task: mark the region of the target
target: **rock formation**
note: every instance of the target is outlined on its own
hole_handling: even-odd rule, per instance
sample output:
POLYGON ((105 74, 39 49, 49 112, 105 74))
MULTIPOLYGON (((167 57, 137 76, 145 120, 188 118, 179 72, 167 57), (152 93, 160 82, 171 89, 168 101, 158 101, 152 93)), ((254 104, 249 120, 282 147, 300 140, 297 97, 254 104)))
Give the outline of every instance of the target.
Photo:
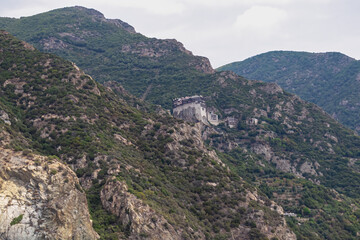
POLYGON ((117 216, 118 216, 123 226, 126 226, 126 232, 128 235, 129 239, 139 239, 139 235, 147 238, 145 239, 151 239, 175 240, 182 239, 180 236, 164 217, 158 214, 146 204, 141 201, 128 191, 127 185, 123 182, 117 181, 115 177, 108 180, 101 192, 101 201, 103 205, 108 211, 117 216))
POLYGON ((16 240, 45 239, 82 239, 90 240, 99 238, 96 232, 93 230, 87 206, 87 202, 85 194, 81 188, 77 178, 70 168, 54 159, 50 160, 49 158, 32 154, 28 151, 18 152, 9 149, 5 149, 0 146, 0 239, 16 240))

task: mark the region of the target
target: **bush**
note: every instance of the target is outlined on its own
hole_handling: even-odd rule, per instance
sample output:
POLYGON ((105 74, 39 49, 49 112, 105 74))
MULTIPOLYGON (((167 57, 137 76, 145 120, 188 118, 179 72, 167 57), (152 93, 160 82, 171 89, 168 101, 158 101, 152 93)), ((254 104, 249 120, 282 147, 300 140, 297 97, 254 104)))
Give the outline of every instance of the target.
POLYGON ((23 218, 23 214, 20 215, 12 220, 10 224, 12 226, 16 224, 20 223, 23 218))

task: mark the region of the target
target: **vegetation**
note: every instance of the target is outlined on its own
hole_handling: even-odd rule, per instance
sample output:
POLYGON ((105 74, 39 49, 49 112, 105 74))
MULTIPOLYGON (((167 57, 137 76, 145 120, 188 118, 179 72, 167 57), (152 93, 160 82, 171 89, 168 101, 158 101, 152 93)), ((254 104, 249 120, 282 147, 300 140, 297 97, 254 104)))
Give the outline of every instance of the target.
MULTIPOLYGON (((94 227, 105 240, 129 235, 129 226, 122 226, 117 218, 109 214, 100 204, 99 194, 106 179, 114 175, 118 181, 126 183, 129 191, 167 219, 170 224, 178 229, 192 229, 201 231, 210 239, 228 239, 232 229, 242 226, 249 230, 249 239, 264 239, 255 217, 257 213, 264 213, 265 224, 272 227, 281 221, 281 216, 269 208, 274 200, 288 212, 295 213, 297 217, 288 217, 287 222, 299 239, 356 239, 356 234, 359 230, 359 176, 360 139, 331 118, 315 105, 307 103, 271 84, 247 80, 230 73, 209 73, 205 59, 190 55, 176 41, 149 39, 105 20, 97 13, 81 8, 65 8, 27 18, 17 19, 1 19, 2 26, 44 50, 53 52, 73 61, 95 77, 97 81, 112 87, 113 91, 108 90, 87 75, 75 69, 72 64, 52 55, 23 49, 24 44, 7 35, 3 36, 0 56, 4 59, 0 73, 0 103, 11 116, 11 130, 26 137, 31 147, 44 154, 57 156, 72 165, 85 158, 85 165, 74 169, 79 179, 91 179, 92 187, 86 190, 94 227), (128 92, 170 109, 174 97, 201 94, 205 97, 208 107, 218 109, 221 121, 233 116, 239 124, 234 128, 229 128, 225 121, 216 127, 208 126, 201 130, 208 146, 200 147, 195 133, 185 133, 184 129, 192 125, 172 118, 160 107, 148 104, 127 93, 118 83, 122 83, 128 92), (225 166, 210 158, 207 148, 217 151, 225 166), (261 201, 248 201, 245 193, 259 191, 261 201), (59 44, 47 49, 50 38, 59 44), (92 179, 92 173, 99 170, 97 179, 92 179), (43 26, 37 29, 33 26, 43 26)), ((192 239, 195 233, 190 230, 184 233, 192 239)), ((14 141, 13 146, 21 149, 22 145, 14 141)))
POLYGON ((206 76, 195 69, 197 65, 202 58, 194 56, 186 52, 182 45, 174 40, 159 40, 146 37, 128 30, 126 23, 116 24, 112 21, 104 22, 105 18, 98 11, 77 7, 55 10, 28 18, 14 19, 0 18, 0 29, 4 29, 21 39, 33 44, 38 48, 58 55, 75 63, 96 80, 102 83, 109 81, 116 81, 137 97, 142 97, 149 86, 153 86, 146 98, 150 101, 167 107, 171 107, 171 99, 186 94, 190 94, 193 89, 198 89, 199 79, 203 83, 207 82, 206 76), (165 93, 161 89, 167 88, 172 90, 165 93), (188 68, 186 74, 182 69, 188 68), (153 57, 158 53, 159 57, 153 57))
POLYGON ((351 206, 359 206, 359 200, 340 195, 335 191, 307 180, 294 177, 294 175, 275 170, 268 164, 262 167, 255 163, 260 160, 253 156, 244 159, 246 155, 237 148, 228 156, 223 155, 225 162, 236 172, 245 177, 248 181, 256 184, 263 194, 283 207, 285 213, 290 213, 296 215, 286 217, 288 224, 294 231, 299 239, 356 239, 356 233, 359 228, 358 216, 356 217, 358 209, 354 211, 351 206), (239 154, 244 160, 239 163, 239 154))
MULTIPOLYGON (((189 124, 173 118, 168 113, 158 114, 155 107, 146 104, 129 96, 129 104, 82 72, 76 69, 71 63, 49 54, 44 54, 29 47, 5 32, 0 32, 0 58, 2 62, 0 74, 0 107, 9 114, 12 125, 7 127, 2 121, 1 126, 7 128, 9 132, 21 135, 26 139, 27 145, 22 144, 22 138, 14 138, 8 148, 22 147, 20 150, 31 149, 73 165, 78 177, 83 180, 90 179, 92 185, 89 189, 85 189, 95 230, 105 239, 115 239, 120 236, 130 236, 130 226, 123 226, 117 217, 108 213, 101 205, 100 192, 109 176, 127 184, 129 192, 148 205, 167 220, 176 229, 182 229, 189 237, 197 233, 190 229, 199 231, 211 238, 220 238, 228 235, 230 230, 246 223, 250 219, 257 220, 256 212, 268 208, 259 202, 247 207, 245 194, 252 189, 236 175, 210 157, 206 149, 195 145, 195 130, 183 141, 176 142, 173 137, 184 128, 192 128, 189 124), (83 162, 82 167, 76 167, 79 161, 83 162), (97 177, 91 176, 97 170, 97 177), (137 108, 131 107, 133 103, 137 108)), ((267 223, 269 227, 275 227, 282 217, 275 214, 273 221, 267 223)), ((58 170, 50 169, 50 175, 58 174, 58 170)), ((80 185, 74 184, 79 191, 84 191, 80 185)))
POLYGON ((23 214, 19 215, 19 216, 14 218, 11 222, 10 225, 12 226, 17 224, 20 223, 23 218, 23 214))
POLYGON ((219 68, 219 71, 229 70, 247 78, 260 80, 268 82, 274 82, 278 84, 287 91, 294 93, 306 100, 317 104, 343 124, 357 131, 360 131, 360 121, 358 117, 360 114, 360 107, 358 106, 360 85, 358 79, 360 71, 360 62, 340 53, 312 53, 302 52, 274 51, 255 56, 240 62, 236 62, 228 64, 219 68))

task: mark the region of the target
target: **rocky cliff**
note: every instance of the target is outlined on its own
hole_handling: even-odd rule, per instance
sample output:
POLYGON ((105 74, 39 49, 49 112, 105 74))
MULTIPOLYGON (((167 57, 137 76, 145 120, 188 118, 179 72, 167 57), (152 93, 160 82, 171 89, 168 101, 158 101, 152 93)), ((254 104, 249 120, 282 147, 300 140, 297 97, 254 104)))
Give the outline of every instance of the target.
POLYGON ((55 158, 46 157, 34 154, 27 150, 18 152, 0 146, 0 239, 14 240, 45 239, 79 239, 87 240, 99 238, 98 234, 93 230, 87 206, 86 196, 82 189, 74 172, 68 167, 60 162, 55 158))
POLYGON ((154 240, 158 239, 161 240, 177 240, 182 239, 180 234, 176 232, 172 225, 169 224, 167 220, 134 195, 128 192, 128 186, 123 182, 117 181, 115 177, 107 181, 101 192, 101 201, 103 205, 108 211, 117 216, 118 216, 123 226, 126 226, 126 234, 129 239, 141 239, 141 237, 154 240))

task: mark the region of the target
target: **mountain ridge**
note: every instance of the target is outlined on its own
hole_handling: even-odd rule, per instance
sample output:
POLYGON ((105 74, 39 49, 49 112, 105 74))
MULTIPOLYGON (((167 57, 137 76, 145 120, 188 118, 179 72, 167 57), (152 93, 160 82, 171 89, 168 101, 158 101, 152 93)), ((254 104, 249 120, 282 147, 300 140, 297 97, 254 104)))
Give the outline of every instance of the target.
MULTIPOLYGON (((185 49, 182 44, 173 39, 160 40, 153 38, 148 38, 138 33, 131 33, 111 23, 104 22, 102 18, 94 18, 85 8, 69 7, 48 12, 31 17, 31 21, 27 22, 28 18, 17 19, 1 18, 0 28, 12 28, 17 30, 11 32, 16 36, 33 44, 39 49, 56 54, 75 63, 90 75, 100 82, 117 81, 135 96, 140 97, 146 92, 147 87, 139 81, 144 78, 149 84, 158 85, 175 75, 179 78, 186 78, 188 84, 198 77, 214 72, 208 59, 197 56, 193 56, 191 52, 185 49), (195 76, 182 73, 182 68, 188 68, 195 76), (166 70, 161 66, 167 65, 166 70), (131 83, 126 79, 132 79, 131 83), (93 60, 89 61, 90 55, 93 60), (50 27, 50 23, 55 25, 50 27), (42 26, 41 28, 33 26, 42 26)), ((166 94, 160 100, 155 87, 146 98, 167 108, 171 107, 171 99, 176 97, 166 94)), ((172 90, 179 92, 178 85, 173 85, 172 90)), ((182 94, 187 94, 184 90, 186 86, 182 84, 182 94)))
MULTIPOLYGON (((103 217, 103 223, 96 217, 94 227, 103 237, 113 227, 124 236, 135 236, 136 229, 124 227, 125 222, 98 206, 115 204, 109 211, 117 212, 116 204, 109 199, 109 204, 99 197, 105 183, 104 179, 117 172, 117 179, 127 184, 130 195, 143 200, 165 217, 169 223, 191 237, 202 236, 210 238, 215 236, 227 238, 233 233, 244 238, 262 238, 264 234, 273 237, 266 229, 269 219, 283 219, 264 206, 274 206, 271 200, 279 203, 286 213, 294 215, 285 218, 288 225, 299 239, 354 238, 359 228, 357 221, 358 192, 357 185, 359 174, 355 171, 359 161, 359 138, 331 118, 318 107, 284 91, 276 84, 250 81, 229 72, 216 73, 204 72, 210 66, 200 67, 204 58, 194 57, 180 50, 178 46, 167 41, 152 39, 148 40, 138 35, 146 45, 142 45, 129 33, 121 30, 119 45, 127 39, 131 51, 120 51, 114 56, 126 61, 124 65, 120 65, 115 75, 106 75, 111 81, 109 85, 120 97, 116 96, 86 75, 75 76, 77 89, 66 88, 66 97, 50 87, 46 92, 50 97, 39 102, 65 98, 75 105, 86 106, 86 111, 65 105, 66 109, 48 114, 33 111, 28 125, 41 123, 39 133, 31 129, 27 134, 39 142, 38 149, 64 158, 68 156, 72 165, 88 194, 90 213, 103 217), (151 86, 151 90, 145 100, 170 108, 173 98, 202 94, 208 107, 215 111, 224 122, 216 127, 183 122, 172 118, 165 111, 127 95, 118 84, 126 80, 125 90, 140 97, 151 86), (236 204, 244 204, 245 209, 239 208, 236 214, 227 215, 236 204), (235 128, 228 128, 226 121, 231 116, 236 122, 235 128), (184 221, 184 215, 191 220, 193 232, 184 221), (242 187, 250 191, 244 199, 242 187), (123 221, 118 227, 113 225, 116 219, 123 221), (67 119, 69 112, 77 118, 67 119), (70 134, 62 137, 65 128, 70 134), (100 96, 96 95, 95 87, 101 92, 100 96), (264 214, 264 219, 252 217, 264 214), (179 203, 179 195, 186 199, 179 203), (117 82, 117 74, 123 78, 117 82), (90 142, 92 148, 85 150, 90 142), (62 140, 68 141, 52 142, 57 139, 62 140), (169 209, 175 206, 175 213, 169 209), (57 128, 51 128, 56 123, 57 128)), ((66 42, 67 47, 61 50, 69 55, 76 54, 72 49, 80 48, 87 53, 102 54, 98 46, 87 40, 78 46, 79 42, 66 42)), ((5 96, 16 97, 15 92, 21 91, 20 84, 13 80, 11 85, 7 83, 5 96)), ((32 40, 44 50, 41 40, 49 38, 46 31, 40 39, 36 37, 32 40)), ((87 21, 78 25, 81 31, 88 31, 87 21)), ((286 226, 278 233, 280 238, 285 238, 286 226)), ((63 37, 52 32, 52 37, 66 41, 63 37)), ((104 47, 115 43, 104 38, 104 47)), ((103 62, 96 62, 97 67, 104 67, 103 62)), ((113 196, 109 190, 102 196, 113 196)), ((93 33, 100 34, 92 24, 93 33)), ((19 101, 19 107, 29 102, 19 101)), ((87 57, 87 61, 97 59, 87 57)), ((69 34, 75 34, 69 28, 69 34)), ((41 104, 46 108, 50 104, 41 104)))
POLYGON ((304 99, 317 104, 323 108, 333 117, 345 125, 359 132, 360 127, 358 118, 360 111, 359 103, 360 99, 358 92, 360 88, 359 78, 360 74, 360 62, 341 53, 334 52, 320 53, 316 53, 285 51, 273 51, 252 57, 243 61, 237 62, 218 68, 218 70, 231 70, 239 74, 252 79, 262 80, 268 82, 275 82, 285 89, 293 93, 297 94, 304 99))

